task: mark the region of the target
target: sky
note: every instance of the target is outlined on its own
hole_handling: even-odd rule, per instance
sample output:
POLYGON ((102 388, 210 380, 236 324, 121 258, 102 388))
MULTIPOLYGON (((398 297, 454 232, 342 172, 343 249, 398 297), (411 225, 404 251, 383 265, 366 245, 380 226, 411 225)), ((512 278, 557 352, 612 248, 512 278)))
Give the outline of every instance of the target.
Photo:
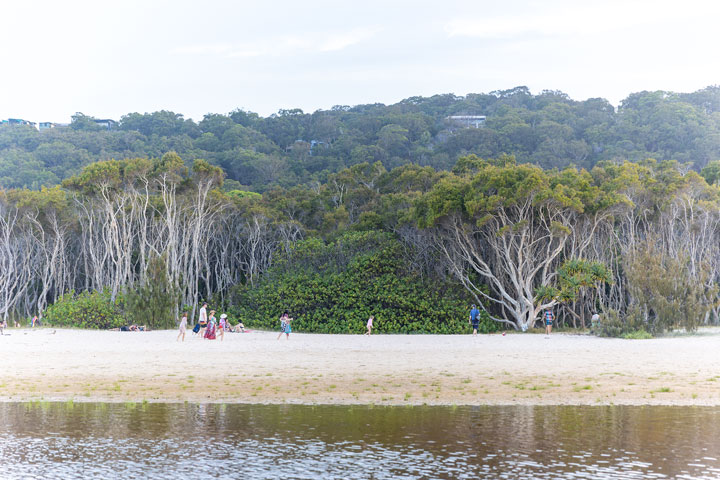
POLYGON ((307 112, 339 105, 397 102, 407 97, 451 93, 458 95, 508 89, 524 84, 535 94, 545 89, 560 90, 577 100, 602 97, 617 105, 632 92, 655 90, 689 92, 720 83, 718 55, 720 2, 693 0, 556 0, 527 0, 359 1, 129 0, 106 2, 95 0, 1 0, 0 9, 0 119, 11 117, 37 121, 68 122, 75 112, 116 120, 126 113, 171 110, 198 121, 207 113, 227 113, 239 108, 267 116, 281 109, 300 108, 307 112))

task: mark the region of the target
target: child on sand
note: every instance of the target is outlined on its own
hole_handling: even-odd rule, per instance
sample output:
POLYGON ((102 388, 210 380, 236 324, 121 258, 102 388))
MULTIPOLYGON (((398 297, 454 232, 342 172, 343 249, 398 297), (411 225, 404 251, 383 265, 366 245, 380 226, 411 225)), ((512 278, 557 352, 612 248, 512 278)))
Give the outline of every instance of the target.
POLYGON ((187 312, 184 312, 180 321, 179 326, 179 333, 177 338, 176 341, 179 341, 182 336, 182 341, 184 342, 187 325, 187 312))
POLYGON ((373 327, 373 323, 374 317, 375 316, 371 315, 368 320, 367 323, 366 328, 367 326, 367 333, 366 331, 365 335, 371 335, 371 331, 373 327))
POLYGON ((281 331, 277 338, 279 340, 283 333, 285 333, 288 340, 289 340, 289 335, 291 332, 291 327, 290 325, 293 319, 293 318, 289 317, 289 312, 286 310, 280 318, 281 326, 281 331))

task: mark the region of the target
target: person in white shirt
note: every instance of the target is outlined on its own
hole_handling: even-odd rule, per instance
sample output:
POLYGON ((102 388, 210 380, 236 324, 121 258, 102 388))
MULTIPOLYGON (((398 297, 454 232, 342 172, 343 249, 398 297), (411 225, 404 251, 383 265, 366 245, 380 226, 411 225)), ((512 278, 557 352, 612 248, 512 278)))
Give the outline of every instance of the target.
POLYGON ((205 331, 207 327, 207 323, 208 319, 207 314, 207 305, 206 301, 200 309, 199 318, 200 329, 199 334, 200 338, 204 338, 205 331))

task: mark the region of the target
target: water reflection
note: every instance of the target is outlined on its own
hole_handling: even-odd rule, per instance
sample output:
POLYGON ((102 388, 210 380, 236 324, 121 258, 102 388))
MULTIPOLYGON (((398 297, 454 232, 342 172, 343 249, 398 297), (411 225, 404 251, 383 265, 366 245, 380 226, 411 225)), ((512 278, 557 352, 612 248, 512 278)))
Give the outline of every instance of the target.
POLYGON ((715 441, 720 433, 720 409, 695 407, 447 407, 267 406, 249 405, 32 403, 28 404, 0 404, 0 478, 198 478, 371 478, 375 479, 472 478, 720 478, 720 448, 715 441))

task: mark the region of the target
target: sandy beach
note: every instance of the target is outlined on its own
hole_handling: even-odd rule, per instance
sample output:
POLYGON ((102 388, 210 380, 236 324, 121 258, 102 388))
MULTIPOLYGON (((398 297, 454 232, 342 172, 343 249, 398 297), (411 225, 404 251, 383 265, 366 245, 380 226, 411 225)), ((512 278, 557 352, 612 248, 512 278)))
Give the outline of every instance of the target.
POLYGON ((644 340, 607 339, 575 334, 523 334, 463 336, 411 335, 328 335, 293 333, 290 340, 276 340, 277 332, 256 332, 226 335, 225 342, 204 340, 188 335, 185 342, 176 342, 176 331, 126 332, 40 329, 9 329, 0 339, 0 401, 104 401, 286 403, 320 404, 537 405, 612 405, 720 405, 720 329, 705 329, 694 335, 644 340))

